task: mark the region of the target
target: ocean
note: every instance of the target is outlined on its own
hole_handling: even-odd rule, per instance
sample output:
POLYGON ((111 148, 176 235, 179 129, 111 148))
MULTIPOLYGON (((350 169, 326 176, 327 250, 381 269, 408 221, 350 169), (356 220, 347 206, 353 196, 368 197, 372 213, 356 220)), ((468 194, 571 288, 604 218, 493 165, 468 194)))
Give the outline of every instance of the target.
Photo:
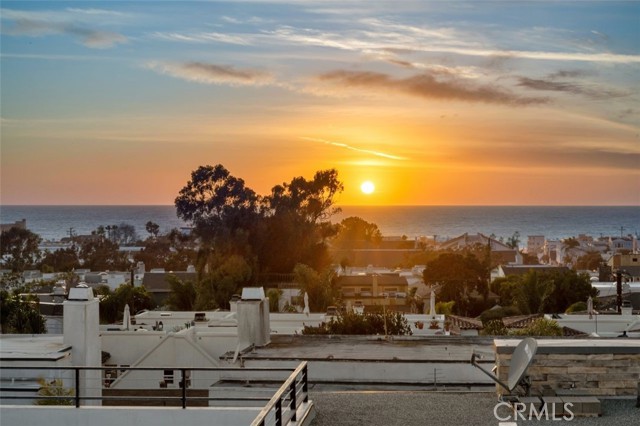
MULTIPOLYGON (((342 206, 342 212, 331 219, 334 223, 350 216, 357 216, 378 226, 384 236, 430 237, 437 236, 438 241, 466 233, 482 233, 506 238, 518 231, 524 244, 528 235, 543 235, 551 240, 586 234, 594 237, 638 234, 640 230, 640 206, 424 206, 342 206)), ((133 225, 141 238, 146 238, 145 224, 149 221, 159 224, 162 232, 187 225, 176 216, 175 206, 0 206, 0 222, 4 224, 26 219, 28 229, 38 234, 45 240, 56 240, 69 235, 70 228, 75 235, 89 234, 99 226, 116 225, 124 222, 133 225)))

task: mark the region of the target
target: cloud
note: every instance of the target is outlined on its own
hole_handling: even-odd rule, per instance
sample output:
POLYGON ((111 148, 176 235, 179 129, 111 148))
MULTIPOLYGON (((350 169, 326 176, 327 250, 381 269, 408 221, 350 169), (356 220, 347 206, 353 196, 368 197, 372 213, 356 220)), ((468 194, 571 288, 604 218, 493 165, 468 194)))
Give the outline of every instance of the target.
POLYGON ((182 42, 192 42, 197 43, 216 42, 239 45, 251 45, 252 43, 248 37, 240 35, 236 35, 213 32, 187 33, 182 33, 172 32, 170 33, 156 32, 151 35, 154 38, 171 41, 182 42))
POLYGON ((514 105, 527 105, 545 103, 547 98, 521 97, 497 87, 482 85, 473 85, 458 79, 450 79, 444 80, 436 79, 431 73, 422 73, 406 78, 393 78, 386 74, 374 72, 362 72, 339 70, 319 75, 318 81, 335 85, 344 88, 354 88, 370 90, 375 89, 381 89, 423 98, 441 100, 458 100, 462 101, 514 105))
POLYGON ((607 99, 623 97, 629 94, 617 90, 604 88, 595 85, 589 86, 578 83, 563 81, 557 81, 558 77, 577 75, 570 73, 563 72, 550 75, 544 79, 538 79, 523 77, 518 77, 518 86, 540 91, 562 92, 581 95, 596 99, 607 99))
POLYGON ((105 31, 100 31, 87 28, 64 22, 53 22, 42 20, 23 18, 19 18, 14 21, 14 25, 4 31, 5 34, 20 36, 39 37, 49 35, 70 35, 79 38, 82 44, 90 48, 96 48, 100 49, 109 48, 121 43, 127 43, 127 38, 123 35, 118 33, 105 31))
POLYGON ((258 86, 272 83, 272 77, 269 73, 253 69, 239 69, 229 65, 221 65, 198 62, 174 63, 150 62, 146 67, 159 73, 168 75, 185 80, 206 84, 227 85, 235 86, 244 85, 251 85, 258 86))
POLYGON ((300 137, 300 139, 314 142, 318 142, 355 151, 385 158, 389 159, 398 160, 406 160, 406 158, 389 154, 384 153, 379 151, 368 150, 354 147, 350 145, 344 143, 317 138, 305 137, 300 137))

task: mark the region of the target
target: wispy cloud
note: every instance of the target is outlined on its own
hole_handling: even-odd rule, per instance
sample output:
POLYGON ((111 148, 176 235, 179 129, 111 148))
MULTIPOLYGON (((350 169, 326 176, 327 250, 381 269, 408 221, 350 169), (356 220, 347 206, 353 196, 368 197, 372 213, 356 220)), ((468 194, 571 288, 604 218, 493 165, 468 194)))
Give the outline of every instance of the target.
POLYGON ((151 33, 151 37, 168 41, 201 43, 214 42, 241 45, 249 45, 252 43, 248 36, 221 33, 217 32, 206 32, 190 33, 170 32, 166 33, 160 32, 151 33))
POLYGON ((562 92, 586 96, 595 99, 607 99, 623 97, 630 95, 628 93, 594 84, 575 80, 586 75, 584 71, 572 71, 562 70, 550 74, 543 78, 518 77, 518 86, 539 91, 562 92))
POLYGON ((50 35, 68 35, 78 38, 85 47, 100 49, 109 48, 128 41, 127 37, 119 33, 94 29, 84 25, 78 25, 72 22, 72 15, 83 14, 100 17, 111 12, 97 9, 75 9, 71 8, 64 12, 49 12, 45 11, 35 12, 5 9, 1 10, 3 20, 13 21, 11 26, 3 25, 3 33, 8 35, 17 36, 40 37, 50 35))
MULTIPOLYGON (((495 58, 511 58, 553 61, 632 64, 640 63, 640 55, 618 54, 609 52, 573 51, 567 46, 567 51, 526 49, 512 49, 491 48, 495 44, 482 34, 472 33, 456 28, 428 28, 396 23, 379 19, 363 19, 353 23, 361 27, 342 31, 320 30, 309 28, 299 28, 291 26, 280 26, 275 29, 263 32, 265 37, 282 42, 307 46, 328 47, 337 49, 367 53, 379 50, 390 52, 408 50, 419 53, 449 54, 474 57, 495 58)), ((508 34, 501 35, 508 38, 508 34)))
POLYGON ((300 139, 313 142, 317 142, 346 149, 354 151, 368 154, 389 159, 396 160, 406 160, 406 158, 385 153, 377 151, 358 148, 344 143, 317 138, 307 137, 300 137, 300 139))
POLYGON ((64 24, 22 19, 17 21, 11 28, 7 29, 5 33, 10 35, 21 36, 39 37, 47 35, 64 34, 78 37, 83 45, 90 48, 96 48, 100 49, 109 48, 119 44, 127 42, 127 38, 124 35, 113 32, 99 31, 81 27, 70 24, 64 24))
POLYGON ((350 88, 370 90, 374 89, 391 91, 422 98, 440 100, 457 100, 469 102, 476 102, 515 105, 527 105, 545 103, 548 99, 535 97, 522 97, 497 87, 482 85, 474 85, 459 79, 451 79, 441 80, 428 73, 419 74, 406 78, 394 78, 386 74, 375 72, 364 72, 339 70, 323 74, 317 77, 318 82, 335 85, 344 89, 350 88))
POLYGON ((152 62, 145 65, 150 69, 162 74, 168 75, 185 80, 206 84, 227 85, 235 86, 244 85, 252 85, 256 86, 268 84, 272 82, 272 78, 271 74, 260 70, 252 69, 241 69, 228 65, 222 65, 199 62, 171 63, 161 62, 152 62))

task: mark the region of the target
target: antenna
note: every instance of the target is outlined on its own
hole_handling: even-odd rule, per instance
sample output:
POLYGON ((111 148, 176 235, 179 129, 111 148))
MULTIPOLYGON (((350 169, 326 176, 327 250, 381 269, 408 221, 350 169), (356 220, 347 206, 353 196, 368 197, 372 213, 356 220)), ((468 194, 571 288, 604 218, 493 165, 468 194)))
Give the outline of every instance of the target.
POLYGON ((532 361, 537 349, 537 341, 531 337, 527 337, 520 342, 515 349, 512 356, 509 369, 507 385, 491 372, 483 368, 475 361, 476 353, 472 353, 471 364, 478 368, 500 385, 511 393, 516 387, 521 386, 528 396, 531 385, 529 379, 525 374, 532 361))

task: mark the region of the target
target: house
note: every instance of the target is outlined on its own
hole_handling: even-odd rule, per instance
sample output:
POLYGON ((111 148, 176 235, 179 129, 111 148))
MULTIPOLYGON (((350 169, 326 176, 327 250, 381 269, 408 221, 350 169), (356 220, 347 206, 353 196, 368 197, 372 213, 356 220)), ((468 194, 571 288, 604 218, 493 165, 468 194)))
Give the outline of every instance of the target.
POLYGON ((545 241, 545 236, 541 235, 529 235, 527 241, 527 253, 534 255, 538 253, 542 253, 544 247, 545 241))
POLYGON ((636 236, 630 236, 624 237, 609 237, 609 245, 611 249, 615 253, 622 253, 637 252, 638 248, 637 240, 636 236))
POLYGON ((169 276, 174 276, 183 282, 190 281, 196 282, 197 274, 194 272, 152 272, 148 273, 145 273, 141 283, 149 293, 151 293, 152 297, 156 304, 160 306, 163 305, 171 290, 170 285, 168 280, 169 276))
POLYGON ((409 287, 406 277, 402 276, 398 273, 385 273, 381 274, 351 275, 341 276, 336 279, 336 285, 340 289, 343 301, 346 305, 370 307, 383 305, 394 310, 406 311, 409 307, 407 296, 409 287))
POLYGON ((481 247, 490 247, 490 253, 492 262, 506 264, 523 264, 523 258, 517 249, 512 248, 497 239, 486 236, 480 233, 473 235, 466 233, 458 237, 451 239, 439 244, 440 250, 462 250, 481 247))

